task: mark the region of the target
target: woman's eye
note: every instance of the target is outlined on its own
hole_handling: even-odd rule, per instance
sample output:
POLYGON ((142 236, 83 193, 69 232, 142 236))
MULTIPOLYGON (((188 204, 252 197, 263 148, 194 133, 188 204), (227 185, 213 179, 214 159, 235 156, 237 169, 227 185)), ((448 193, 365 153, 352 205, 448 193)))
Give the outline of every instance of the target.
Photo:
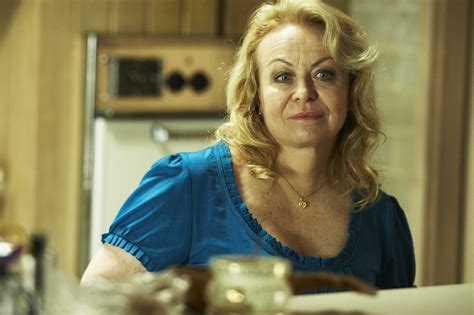
POLYGON ((335 75, 333 71, 325 70, 320 70, 322 71, 318 71, 315 76, 316 78, 322 81, 328 81, 334 79, 335 75))
POLYGON ((275 74, 274 80, 277 82, 283 83, 287 82, 291 80, 291 78, 290 74, 286 73, 280 73, 276 75, 275 74))

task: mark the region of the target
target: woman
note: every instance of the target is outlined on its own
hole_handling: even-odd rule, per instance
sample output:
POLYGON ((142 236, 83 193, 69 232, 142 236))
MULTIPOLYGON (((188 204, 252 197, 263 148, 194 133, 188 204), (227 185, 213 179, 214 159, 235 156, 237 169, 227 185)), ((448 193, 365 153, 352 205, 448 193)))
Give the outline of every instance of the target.
POLYGON ((406 218, 396 199, 379 190, 378 174, 369 164, 369 157, 381 134, 379 120, 374 102, 373 66, 376 58, 376 50, 368 44, 364 34, 354 21, 342 13, 322 3, 310 1, 282 0, 275 4, 263 4, 252 16, 235 64, 230 73, 227 96, 230 119, 217 130, 217 143, 199 152, 173 154, 156 162, 120 210, 108 233, 103 235, 104 245, 91 262, 83 277, 83 283, 91 282, 96 278, 126 276, 139 272, 160 270, 172 265, 206 265, 213 256, 223 254, 246 254, 282 256, 290 260, 296 270, 322 270, 355 276, 380 288, 408 287, 413 285, 415 269, 413 245, 406 218))

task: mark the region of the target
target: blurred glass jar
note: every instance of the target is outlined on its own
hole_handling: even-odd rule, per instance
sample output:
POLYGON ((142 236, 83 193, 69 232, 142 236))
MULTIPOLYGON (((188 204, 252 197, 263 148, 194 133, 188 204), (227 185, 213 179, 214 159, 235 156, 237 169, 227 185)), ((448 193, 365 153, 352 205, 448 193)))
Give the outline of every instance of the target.
POLYGON ((207 288, 206 294, 208 305, 207 314, 236 313, 243 313, 247 314, 256 313, 260 314, 265 313, 277 313, 283 311, 285 305, 292 292, 288 281, 288 277, 292 270, 291 266, 288 261, 281 258, 260 256, 222 256, 212 259, 210 264, 212 273, 212 278, 207 288))

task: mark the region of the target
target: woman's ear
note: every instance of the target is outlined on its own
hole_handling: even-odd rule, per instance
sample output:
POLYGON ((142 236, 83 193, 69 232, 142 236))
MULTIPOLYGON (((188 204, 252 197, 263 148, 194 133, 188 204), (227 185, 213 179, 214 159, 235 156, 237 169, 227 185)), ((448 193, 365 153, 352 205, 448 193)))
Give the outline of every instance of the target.
POLYGON ((254 99, 255 112, 260 116, 264 115, 263 114, 262 112, 260 100, 259 93, 257 92, 254 99))

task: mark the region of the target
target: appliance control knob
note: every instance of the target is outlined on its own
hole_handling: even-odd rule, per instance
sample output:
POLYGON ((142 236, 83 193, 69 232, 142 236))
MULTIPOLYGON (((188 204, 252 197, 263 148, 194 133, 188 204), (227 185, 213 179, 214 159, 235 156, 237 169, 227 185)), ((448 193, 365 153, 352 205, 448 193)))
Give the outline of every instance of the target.
POLYGON ((171 91, 176 92, 177 92, 183 88, 185 84, 185 81, 182 74, 176 71, 177 72, 173 72, 167 77, 166 82, 171 91))
POLYGON ((206 74, 201 72, 197 72, 199 73, 195 73, 192 77, 190 83, 194 90, 194 91, 198 92, 202 92, 209 87, 209 80, 206 74))

